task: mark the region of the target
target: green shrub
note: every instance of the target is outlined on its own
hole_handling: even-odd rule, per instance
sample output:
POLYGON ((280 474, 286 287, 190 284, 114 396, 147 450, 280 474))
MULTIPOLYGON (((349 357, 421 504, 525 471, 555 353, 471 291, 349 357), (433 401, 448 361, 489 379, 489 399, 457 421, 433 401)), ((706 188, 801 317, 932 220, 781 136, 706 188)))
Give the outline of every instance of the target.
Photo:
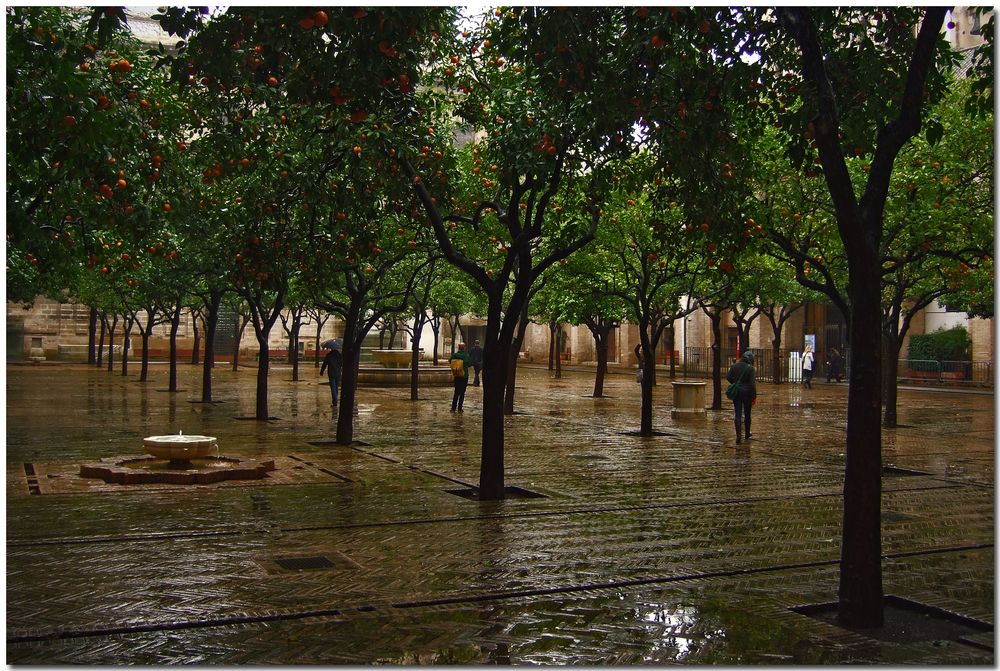
MULTIPOLYGON (((909 345, 908 359, 919 361, 927 360, 938 361, 969 361, 971 357, 971 339, 966 329, 960 325, 949 329, 941 328, 932 333, 912 336, 909 345)), ((920 369, 921 364, 915 362, 910 366, 915 369, 920 369)))

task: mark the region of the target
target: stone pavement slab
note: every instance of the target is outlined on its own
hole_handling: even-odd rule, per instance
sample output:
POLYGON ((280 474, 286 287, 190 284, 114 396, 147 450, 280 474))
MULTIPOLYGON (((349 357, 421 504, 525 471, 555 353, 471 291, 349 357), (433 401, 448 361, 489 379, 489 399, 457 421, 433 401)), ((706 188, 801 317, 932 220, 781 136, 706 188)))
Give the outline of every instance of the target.
MULTIPOLYGON (((762 385, 751 442, 735 446, 729 406, 698 420, 671 418, 669 384, 664 376, 656 390, 656 438, 639 438, 637 386, 630 375, 610 378, 604 399, 591 398, 592 376, 573 372, 554 380, 546 370, 519 370, 517 410, 505 427, 507 483, 545 496, 481 503, 452 493, 478 483, 480 390, 470 387, 465 414, 449 413, 450 388, 430 387, 412 402, 407 388, 361 388, 353 446, 331 445, 336 418, 327 391, 309 365, 295 384, 281 367, 271 372, 271 422, 236 420, 253 413, 253 369, 215 372, 216 404, 197 404, 200 372, 184 367, 183 394, 165 393, 165 370, 155 368, 148 383, 83 367, 7 367, 7 663, 165 664, 508 663, 636 664, 641 663, 994 663, 992 630, 957 641, 882 642, 789 609, 836 601, 847 389, 844 385, 762 385), (274 459, 277 468, 263 480, 202 485, 111 485, 78 477, 79 463, 142 452, 142 437, 179 432, 218 436, 221 453, 251 459, 274 459)), ((900 393, 900 428, 884 430, 883 539, 885 592, 993 625, 994 606, 994 397, 905 390, 900 393)))

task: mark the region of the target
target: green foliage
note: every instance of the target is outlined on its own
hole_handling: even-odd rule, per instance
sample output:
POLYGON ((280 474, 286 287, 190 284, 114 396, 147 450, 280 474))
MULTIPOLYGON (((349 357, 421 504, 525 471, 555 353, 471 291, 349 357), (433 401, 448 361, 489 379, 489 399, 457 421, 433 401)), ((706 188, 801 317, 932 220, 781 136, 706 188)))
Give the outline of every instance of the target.
POLYGON ((149 300, 185 271, 187 257, 167 209, 182 205, 185 186, 181 161, 187 118, 185 107, 134 37, 120 29, 121 9, 97 9, 89 16, 82 10, 53 7, 10 8, 7 13, 8 117, 7 262, 9 299, 28 300, 40 293, 60 295, 68 287, 73 295, 96 282, 105 282, 108 295, 118 295, 121 301, 149 300))
MULTIPOLYGON (((971 338, 965 328, 960 325, 949 329, 941 328, 934 332, 927 334, 916 334, 911 336, 908 354, 908 359, 915 362, 928 361, 969 361, 971 357, 971 338)), ((911 364, 912 367, 917 368, 918 364, 911 364)))

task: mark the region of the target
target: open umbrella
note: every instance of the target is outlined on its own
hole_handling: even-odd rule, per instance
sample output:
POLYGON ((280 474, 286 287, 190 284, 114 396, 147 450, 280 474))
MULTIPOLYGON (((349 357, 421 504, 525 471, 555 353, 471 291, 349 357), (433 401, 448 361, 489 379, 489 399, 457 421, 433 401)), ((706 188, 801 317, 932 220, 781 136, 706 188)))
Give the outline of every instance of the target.
POLYGON ((330 339, 325 341, 321 345, 321 349, 335 350, 342 350, 342 341, 339 339, 330 339))

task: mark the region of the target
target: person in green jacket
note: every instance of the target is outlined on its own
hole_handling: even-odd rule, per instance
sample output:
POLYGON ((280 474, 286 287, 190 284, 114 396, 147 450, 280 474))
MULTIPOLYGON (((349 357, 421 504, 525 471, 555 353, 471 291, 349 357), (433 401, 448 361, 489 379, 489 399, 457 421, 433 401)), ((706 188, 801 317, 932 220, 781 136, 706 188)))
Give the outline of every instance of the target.
POLYGON ((757 396, 754 366, 753 368, 754 356, 750 350, 743 352, 741 360, 735 363, 728 372, 726 378, 731 383, 738 383, 739 387, 736 394, 733 398, 736 435, 736 444, 741 443, 741 414, 744 420, 745 439, 749 440, 751 436, 751 410, 757 396))
POLYGON ((453 372, 454 390, 451 411, 463 412, 463 405, 466 391, 469 379, 469 370, 472 365, 472 360, 470 356, 466 351, 466 347, 464 343, 458 345, 458 350, 450 357, 450 364, 453 372))

